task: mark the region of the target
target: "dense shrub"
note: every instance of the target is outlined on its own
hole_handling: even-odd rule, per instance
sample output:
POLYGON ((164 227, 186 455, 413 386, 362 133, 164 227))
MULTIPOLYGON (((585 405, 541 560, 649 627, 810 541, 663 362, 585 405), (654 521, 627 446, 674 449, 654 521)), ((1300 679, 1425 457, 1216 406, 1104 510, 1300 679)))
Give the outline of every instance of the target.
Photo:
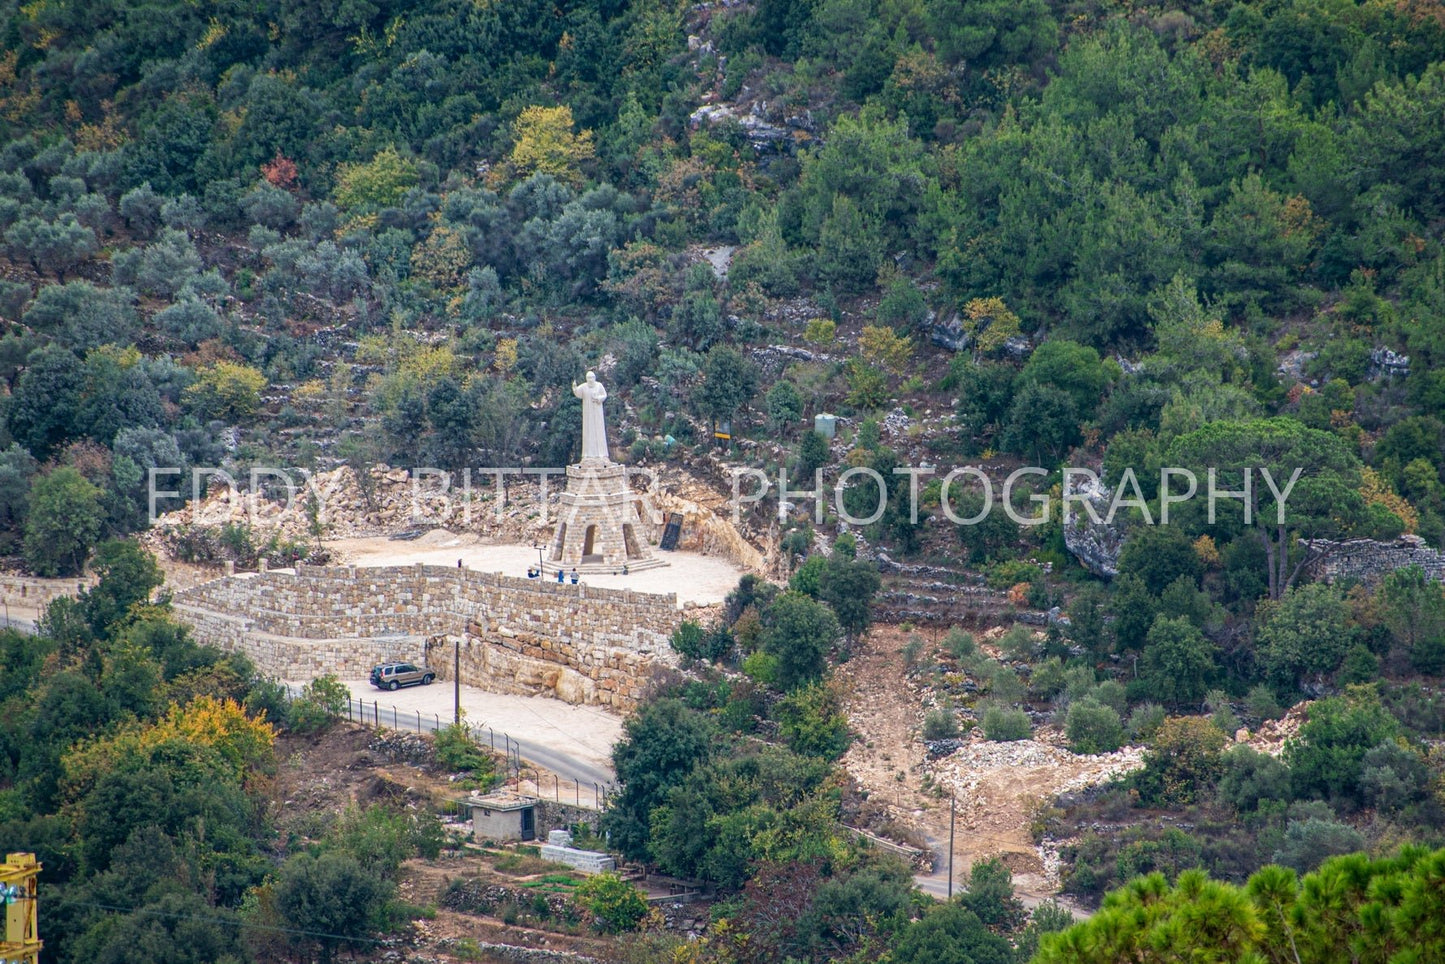
POLYGON ((1064 727, 1072 751, 1083 754, 1107 753, 1118 749, 1123 744, 1124 732, 1119 715, 1113 708, 1091 699, 1085 699, 1070 705, 1064 727))
POLYGON ((981 719, 982 728, 986 739, 999 742, 1010 742, 1029 739, 1033 733, 1027 713, 1022 710, 995 705, 989 705, 983 712, 981 719))

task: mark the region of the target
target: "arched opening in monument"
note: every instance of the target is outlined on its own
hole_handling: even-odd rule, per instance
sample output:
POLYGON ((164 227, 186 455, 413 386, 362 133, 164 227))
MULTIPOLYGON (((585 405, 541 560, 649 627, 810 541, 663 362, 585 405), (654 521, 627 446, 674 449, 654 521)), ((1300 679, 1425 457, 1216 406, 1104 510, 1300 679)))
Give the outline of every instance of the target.
POLYGON ((565 543, 567 524, 564 522, 559 523, 557 532, 552 550, 551 557, 552 561, 558 561, 562 560, 565 543))
POLYGON ((588 525, 584 533, 582 556, 582 562, 588 562, 601 561, 600 557, 595 557, 594 547, 597 525, 588 525))
POLYGON ((630 523, 624 523, 622 527, 625 551, 627 559, 637 559, 642 557, 642 553, 637 541, 633 525, 630 523))

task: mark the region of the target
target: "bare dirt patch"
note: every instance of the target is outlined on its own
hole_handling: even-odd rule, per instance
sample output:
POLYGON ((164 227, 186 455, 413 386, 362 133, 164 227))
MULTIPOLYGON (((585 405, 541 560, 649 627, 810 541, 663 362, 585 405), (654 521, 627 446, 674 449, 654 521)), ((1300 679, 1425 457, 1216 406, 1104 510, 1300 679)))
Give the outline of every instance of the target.
MULTIPOLYGON (((1137 747, 1099 756, 1082 756, 1068 752, 1057 729, 1042 726, 1032 740, 1006 744, 986 742, 977 734, 952 755, 929 761, 919 733, 930 700, 924 684, 909 677, 902 650, 911 635, 898 626, 874 627, 852 659, 837 670, 850 689, 847 708, 850 723, 861 736, 841 762, 875 802, 882 802, 897 821, 925 839, 940 857, 935 875, 918 880, 928 890, 941 892, 946 885, 950 813, 949 792, 957 794, 954 854, 955 880, 964 879, 972 862, 998 856, 1013 870, 1020 895, 1035 901, 1058 893, 1057 875, 1033 840, 1030 827, 1036 807, 1056 794, 1100 782, 1141 765, 1137 747)), ((937 646, 934 629, 923 631, 925 645, 937 646)))
POLYGON ((306 835, 323 827, 331 818, 351 807, 364 807, 372 803, 434 805, 440 798, 457 796, 444 774, 431 773, 416 765, 392 761, 371 747, 377 732, 358 724, 339 722, 320 734, 282 733, 275 744, 278 764, 271 795, 274 817, 283 839, 289 831, 306 835))

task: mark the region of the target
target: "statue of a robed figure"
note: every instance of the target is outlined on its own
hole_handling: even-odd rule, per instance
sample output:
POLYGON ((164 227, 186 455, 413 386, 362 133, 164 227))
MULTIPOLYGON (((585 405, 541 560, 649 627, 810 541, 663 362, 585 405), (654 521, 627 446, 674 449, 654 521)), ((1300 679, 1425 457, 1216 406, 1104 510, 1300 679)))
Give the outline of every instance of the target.
POLYGON ((658 520, 644 521, 635 495, 628 488, 627 467, 610 459, 603 408, 608 393, 593 371, 587 371, 583 382, 573 385, 573 393, 582 403, 582 448, 580 461, 567 467, 567 487, 558 500, 558 520, 549 557, 542 564, 543 571, 561 573, 566 571, 578 576, 603 573, 619 575, 668 563, 651 555, 648 532, 656 527, 658 520))
POLYGON ((584 382, 573 386, 574 395, 582 400, 582 459, 610 460, 605 427, 603 404, 607 397, 607 393, 603 385, 597 381, 594 371, 587 371, 584 382))

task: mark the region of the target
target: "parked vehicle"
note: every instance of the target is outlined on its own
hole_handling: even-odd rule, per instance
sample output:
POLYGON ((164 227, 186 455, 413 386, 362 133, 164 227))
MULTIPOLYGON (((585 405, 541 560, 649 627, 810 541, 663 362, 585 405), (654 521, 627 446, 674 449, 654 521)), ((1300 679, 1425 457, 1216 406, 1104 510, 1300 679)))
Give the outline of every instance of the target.
POLYGON ((430 668, 407 663, 388 663, 373 667, 370 678, 372 685, 380 689, 395 691, 401 686, 417 684, 428 685, 435 679, 435 673, 430 668))

